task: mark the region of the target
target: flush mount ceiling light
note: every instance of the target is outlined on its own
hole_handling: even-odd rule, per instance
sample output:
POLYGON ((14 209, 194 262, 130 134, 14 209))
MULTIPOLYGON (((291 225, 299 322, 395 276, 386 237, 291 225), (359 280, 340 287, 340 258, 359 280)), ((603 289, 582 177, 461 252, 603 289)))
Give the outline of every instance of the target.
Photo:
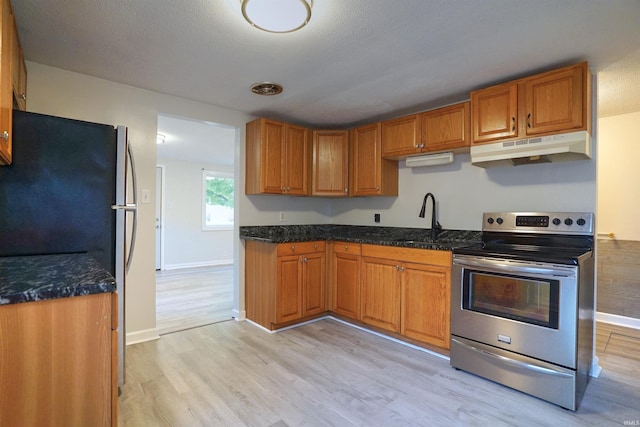
POLYGON ((253 93, 264 96, 270 96, 279 94, 283 91, 283 87, 276 83, 264 82, 259 83, 254 83, 250 88, 253 93))
POLYGON ((241 0, 242 13, 245 19, 253 26, 264 31, 275 33, 286 33, 298 30, 305 26, 309 21, 311 17, 311 8, 314 0, 241 0))
POLYGON ((157 144, 163 144, 165 141, 165 135, 158 133, 157 136, 157 144))

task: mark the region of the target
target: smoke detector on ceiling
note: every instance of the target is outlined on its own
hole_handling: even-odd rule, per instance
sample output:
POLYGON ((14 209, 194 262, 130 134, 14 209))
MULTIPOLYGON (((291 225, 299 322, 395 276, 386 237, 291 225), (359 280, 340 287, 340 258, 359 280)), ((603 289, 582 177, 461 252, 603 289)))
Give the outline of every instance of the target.
POLYGON ((271 96, 280 94, 283 90, 282 86, 276 83, 264 82, 259 83, 254 83, 251 87, 251 92, 259 95, 266 96, 271 96))

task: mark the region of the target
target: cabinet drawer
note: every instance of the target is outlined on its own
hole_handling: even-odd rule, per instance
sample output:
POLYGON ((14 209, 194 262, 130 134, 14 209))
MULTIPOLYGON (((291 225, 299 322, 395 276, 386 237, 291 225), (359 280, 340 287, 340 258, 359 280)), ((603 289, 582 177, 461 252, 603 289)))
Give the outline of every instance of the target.
POLYGON ((277 256, 283 256, 299 254, 306 253, 321 252, 325 251, 325 241, 313 241, 311 242, 305 242, 283 243, 278 244, 277 251, 277 256))
POLYGON ((451 251, 398 247, 363 244, 362 247, 362 256, 368 257, 397 260, 401 261, 442 266, 447 267, 451 266, 451 251))
POLYGON ((334 253, 343 254, 349 254, 359 256, 361 255, 361 244, 359 243, 347 242, 343 242, 337 241, 333 243, 333 247, 334 253))

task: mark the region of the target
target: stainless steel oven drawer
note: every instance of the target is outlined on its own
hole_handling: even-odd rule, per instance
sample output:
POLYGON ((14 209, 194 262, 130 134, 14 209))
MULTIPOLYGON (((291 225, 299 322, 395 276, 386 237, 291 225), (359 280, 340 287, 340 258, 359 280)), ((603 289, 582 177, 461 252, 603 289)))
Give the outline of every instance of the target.
POLYGON ((575 371, 473 341, 451 335, 450 363, 453 367, 464 370, 558 405, 565 408, 576 411, 577 406, 577 398, 576 391, 577 383, 575 371))

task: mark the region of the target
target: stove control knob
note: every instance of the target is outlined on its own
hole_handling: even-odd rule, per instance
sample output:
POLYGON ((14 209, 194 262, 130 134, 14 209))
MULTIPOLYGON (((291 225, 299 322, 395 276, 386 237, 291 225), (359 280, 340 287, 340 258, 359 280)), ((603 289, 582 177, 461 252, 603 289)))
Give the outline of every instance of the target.
POLYGON ((494 219, 491 217, 489 217, 487 221, 489 224, 493 224, 494 223, 494 219))
POLYGON ((570 218, 566 218, 564 222, 566 224, 564 225, 571 226, 573 224, 573 220, 570 218))
POLYGON ((581 218, 579 218, 576 222, 578 226, 584 226, 586 223, 585 219, 581 218))
POLYGON ((561 224, 561 220, 558 218, 554 218, 552 222, 553 222, 553 224, 557 226, 561 224))
POLYGON ((500 226, 503 222, 503 219, 500 217, 498 217, 496 221, 500 226))

